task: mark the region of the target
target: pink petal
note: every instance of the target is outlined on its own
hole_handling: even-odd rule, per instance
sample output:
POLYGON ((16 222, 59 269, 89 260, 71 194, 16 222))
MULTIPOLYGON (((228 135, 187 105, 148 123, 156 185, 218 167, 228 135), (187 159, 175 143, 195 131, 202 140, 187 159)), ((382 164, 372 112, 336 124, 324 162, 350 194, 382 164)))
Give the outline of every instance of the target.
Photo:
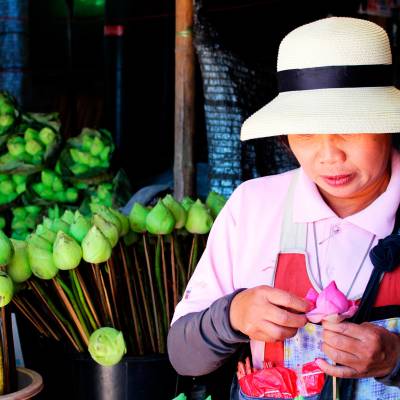
POLYGON ((319 294, 318 293, 312 286, 308 291, 305 297, 305 299, 309 301, 313 306, 314 307, 315 307, 316 301, 318 297, 319 294))
MULTIPOLYGON (((322 320, 326 320, 337 323, 353 316, 358 308, 354 301, 348 300, 345 296, 337 287, 333 280, 319 295, 317 293, 316 306, 312 311, 306 313, 306 316, 311 323, 320 323, 322 320)), ((307 292, 306 298, 310 301, 314 301, 316 292, 313 288, 307 292)))
POLYGON ((317 307, 323 309, 327 313, 343 313, 347 310, 349 306, 348 301, 345 295, 339 290, 338 290, 334 281, 332 281, 320 294, 316 302, 317 307))
POLYGON ((358 309, 358 305, 356 305, 354 301, 349 302, 349 303, 354 303, 350 305, 349 309, 345 312, 340 315, 344 316, 346 318, 350 318, 355 314, 358 309))
POLYGON ((317 312, 314 310, 305 314, 308 320, 313 323, 317 323, 321 322, 325 315, 324 313, 317 312))

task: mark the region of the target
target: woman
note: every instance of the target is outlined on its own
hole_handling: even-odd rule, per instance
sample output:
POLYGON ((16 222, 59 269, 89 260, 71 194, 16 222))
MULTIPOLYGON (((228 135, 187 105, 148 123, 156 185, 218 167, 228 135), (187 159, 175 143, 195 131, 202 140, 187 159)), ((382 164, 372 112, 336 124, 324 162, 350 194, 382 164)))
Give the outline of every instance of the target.
MULTIPOLYGON (((236 189, 213 226, 206 249, 186 290, 184 297, 176 309, 168 340, 169 353, 172 364, 183 375, 202 375, 219 368, 243 343, 250 342, 253 368, 260 371, 264 366, 279 365, 295 369, 315 360, 320 369, 330 376, 356 379, 351 399, 400 399, 400 268, 391 268, 400 263, 400 258, 374 264, 368 256, 379 241, 392 233, 400 200, 400 156, 392 146, 393 137, 400 131, 400 93, 390 82, 392 62, 389 41, 383 29, 369 21, 333 17, 302 26, 285 37, 280 45, 278 57, 279 96, 244 122, 241 135, 243 140, 284 134, 300 165, 298 170, 245 182, 236 189), (349 299, 359 300, 364 296, 362 306, 368 311, 360 324, 352 322, 308 324, 305 314, 312 307, 305 297, 311 286, 320 293, 332 280, 349 299), (369 295, 374 284, 378 288, 377 296, 369 295)), ((238 388, 232 391, 232 398, 250 399, 238 388)), ((252 374, 253 370, 248 367, 243 374, 252 374)))

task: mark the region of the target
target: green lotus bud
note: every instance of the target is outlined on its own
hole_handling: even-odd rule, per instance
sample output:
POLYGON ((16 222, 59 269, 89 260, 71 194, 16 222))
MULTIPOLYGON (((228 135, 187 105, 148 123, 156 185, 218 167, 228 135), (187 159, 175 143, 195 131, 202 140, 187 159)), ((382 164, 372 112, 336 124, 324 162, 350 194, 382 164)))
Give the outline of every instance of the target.
POLYGON ((68 234, 69 232, 69 224, 59 218, 56 218, 52 221, 51 228, 48 229, 51 229, 53 232, 58 233, 59 231, 63 231, 63 232, 68 234))
POLYGON ((104 145, 102 141, 96 136, 93 139, 93 141, 91 147, 90 146, 90 151, 93 156, 97 156, 101 153, 104 148, 104 145))
POLYGON ((12 138, 7 141, 7 148, 10 154, 16 157, 20 155, 25 152, 25 144, 24 140, 20 137, 16 137, 12 138))
POLYGON ((12 244, 9 238, 6 236, 2 230, 0 230, 0 267, 2 267, 8 264, 13 254, 13 249, 12 244))
POLYGON ((39 132, 32 128, 28 128, 25 130, 24 137, 25 141, 36 140, 39 138, 39 132))
POLYGON ((77 201, 78 197, 78 192, 75 188, 71 187, 65 191, 65 198, 67 202, 69 202, 73 203, 77 201))
POLYGON ((84 164, 76 163, 78 164, 73 164, 73 165, 69 167, 71 171, 74 175, 80 175, 86 173, 89 169, 90 168, 86 165, 82 165, 84 164))
POLYGON ((12 177, 12 179, 16 185, 23 184, 25 184, 27 179, 26 176, 22 175, 14 174, 10 176, 12 177))
POLYGON ((93 141, 93 139, 90 135, 84 134, 81 136, 82 140, 82 148, 87 151, 90 151, 93 141))
POLYGON ((164 197, 162 201, 165 206, 170 210, 174 217, 176 222, 175 224, 175 228, 178 229, 182 228, 185 224, 187 216, 187 214, 185 210, 180 203, 175 200, 170 194, 169 194, 164 197))
POLYGON ((118 241, 119 237, 119 235, 117 227, 112 223, 104 219, 98 214, 94 214, 92 220, 93 224, 97 226, 101 231, 105 237, 110 241, 111 247, 115 247, 118 241))
POLYGON ((36 225, 36 222, 37 216, 29 215, 24 219, 25 224, 28 230, 29 229, 34 229, 36 225))
POLYGON ((3 195, 5 194, 0 193, 0 204, 4 204, 8 203, 8 195, 3 195))
POLYGON ((10 203, 14 201, 18 195, 18 194, 15 190, 15 192, 6 196, 7 199, 7 203, 10 203))
POLYGON ((19 240, 11 239, 12 244, 14 249, 14 253, 7 267, 7 272, 8 274, 14 282, 21 283, 27 280, 31 277, 32 273, 28 258, 27 247, 27 242, 19 240))
POLYGON ((34 165, 41 165, 43 160, 43 154, 41 153, 38 154, 32 157, 30 163, 34 165))
POLYGON ((73 148, 71 148, 70 151, 71 156, 74 162, 86 165, 88 165, 90 164, 90 160, 91 156, 89 153, 83 152, 73 148))
POLYGON ((119 362, 127 351, 122 332, 110 327, 102 327, 93 332, 89 339, 89 344, 88 349, 91 356, 98 364, 105 366, 113 366, 119 362))
POLYGON ((194 200, 187 196, 186 196, 182 199, 181 204, 183 208, 184 208, 186 212, 188 212, 190 208, 195 202, 194 200))
POLYGON ((183 393, 180 394, 176 397, 172 400, 187 400, 187 398, 185 394, 183 393))
POLYGON ((74 222, 75 216, 74 218, 74 213, 70 210, 66 210, 63 215, 62 214, 61 220, 65 222, 69 225, 70 225, 74 222))
POLYGON ((215 219, 225 204, 227 199, 223 196, 215 192, 211 191, 207 197, 206 202, 207 207, 210 209, 212 217, 215 219))
POLYGON ((43 170, 41 173, 41 180, 44 185, 50 188, 52 188, 55 176, 56 176, 53 171, 47 170, 43 170))
POLYGON ((120 219, 111 212, 110 209, 103 205, 92 205, 91 208, 92 213, 100 215, 103 219, 111 223, 117 228, 118 234, 119 235, 121 235, 122 229, 120 219))
POLYGON ((0 272, 0 307, 3 307, 7 305, 12 299, 14 291, 14 286, 12 280, 5 272, 1 271, 0 272))
POLYGON ((38 141, 34 140, 30 140, 26 142, 25 147, 25 151, 29 154, 33 156, 38 155, 38 154, 43 152, 43 148, 41 144, 38 141))
POLYGON ((13 219, 12 224, 11 223, 12 230, 26 230, 27 228, 26 222, 23 220, 13 219))
POLYGON ((14 117, 10 115, 0 115, 0 132, 3 133, 9 128, 13 125, 14 121, 14 117))
POLYGON ((87 183, 83 182, 74 182, 74 187, 79 190, 85 190, 89 188, 89 185, 87 183))
POLYGON ((162 235, 171 233, 173 230, 176 222, 174 216, 164 204, 160 199, 157 204, 149 213, 146 219, 146 228, 150 233, 155 234, 160 234, 162 235))
POLYGON ((197 234, 205 234, 209 232, 211 228, 213 223, 213 219, 205 205, 198 199, 189 209, 188 216, 185 227, 190 233, 197 234))
POLYGON ((53 143, 54 143, 56 137, 56 133, 50 128, 49 127, 45 127, 41 129, 39 133, 39 138, 42 142, 44 144, 47 146, 52 144, 53 143))
POLYGON ((56 233, 47 228, 44 225, 40 224, 39 224, 36 229, 36 232, 34 232, 42 238, 46 240, 50 243, 53 244, 56 238, 56 233))
POLYGON ((111 149, 110 146, 106 146, 101 152, 100 155, 100 159, 104 161, 108 161, 108 160, 110 153, 111 149))
POLYGON ((41 196, 41 192, 42 194, 46 187, 42 182, 38 182, 33 184, 32 185, 33 190, 40 196, 41 196))
POLYGON ((88 161, 88 165, 92 168, 95 168, 99 166, 101 162, 99 158, 89 155, 88 161))
POLYGON ((82 241, 81 245, 82 247, 83 258, 86 262, 93 263, 99 263, 107 261, 110 257, 112 252, 112 248, 108 239, 107 239, 96 225, 91 227, 87 234, 82 241))
POLYGON ((35 233, 31 233, 27 239, 27 242, 32 244, 34 246, 45 250, 49 252, 53 251, 52 250, 52 244, 51 242, 35 233))
POLYGON ((28 206, 26 206, 25 209, 28 213, 33 214, 39 214, 41 210, 40 206, 32 205, 28 206))
POLYGON ((129 215, 129 220, 131 229, 135 232, 139 233, 146 232, 146 220, 150 210, 145 207, 139 203, 135 203, 133 206, 129 215))
POLYGON ((27 247, 28 257, 29 263, 33 274, 39 278, 47 280, 51 279, 57 275, 58 271, 53 259, 53 255, 51 250, 49 251, 39 247, 35 246, 33 242, 28 241, 27 247))
POLYGON ((23 207, 13 208, 12 210, 14 217, 16 217, 22 219, 26 217, 27 213, 27 209, 23 207))
POLYGON ((55 264, 58 269, 65 270, 69 270, 78 267, 82 258, 82 250, 80 246, 73 238, 61 231, 59 231, 53 246, 53 259, 55 264))
POLYGON ((18 195, 26 191, 26 184, 24 183, 17 185, 15 190, 18 195))
POLYGON ((58 176, 54 174, 54 178, 52 186, 53 191, 56 192, 62 192, 64 190, 64 186, 61 178, 58 176))
POLYGON ((56 203, 53 208, 48 209, 48 215, 50 219, 53 219, 60 218, 61 212, 60 208, 56 203))
POLYGON ((105 199, 111 196, 112 186, 112 184, 107 184, 100 184, 97 188, 97 194, 101 199, 105 199))
POLYGON ((123 236, 127 234, 130 230, 129 221, 128 217, 123 214, 117 210, 113 209, 114 208, 109 208, 109 210, 112 214, 118 218, 120 222, 121 228, 120 236, 123 236))
POLYGON ((91 227, 91 225, 89 221, 77 211, 76 212, 74 217, 74 221, 70 226, 70 228, 69 232, 72 237, 80 243, 81 243, 83 239, 86 235, 91 227))
POLYGON ((4 181, 0 182, 0 192, 5 195, 10 195, 8 194, 14 193, 16 188, 14 183, 10 180, 6 180, 8 181, 4 181))
POLYGON ((15 108, 14 107, 11 103, 7 102, 0 104, 0 110, 1 114, 7 114, 13 116, 14 116, 15 112, 15 108))

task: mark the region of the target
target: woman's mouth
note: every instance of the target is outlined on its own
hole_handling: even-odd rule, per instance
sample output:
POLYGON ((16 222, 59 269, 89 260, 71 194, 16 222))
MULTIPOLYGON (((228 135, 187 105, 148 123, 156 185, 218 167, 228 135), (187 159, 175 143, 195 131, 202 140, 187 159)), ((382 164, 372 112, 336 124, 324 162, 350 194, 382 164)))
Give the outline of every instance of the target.
POLYGON ((347 185, 353 178, 353 174, 339 174, 341 175, 323 176, 322 175, 322 179, 329 185, 333 187, 337 187, 347 185))

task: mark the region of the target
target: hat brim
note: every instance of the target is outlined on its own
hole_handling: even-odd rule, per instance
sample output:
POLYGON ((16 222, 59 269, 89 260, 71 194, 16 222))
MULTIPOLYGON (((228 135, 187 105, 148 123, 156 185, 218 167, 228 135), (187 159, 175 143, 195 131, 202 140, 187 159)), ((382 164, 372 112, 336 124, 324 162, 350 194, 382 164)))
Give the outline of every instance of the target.
POLYGON ((289 134, 336 134, 375 133, 391 133, 400 132, 400 91, 393 86, 383 87, 339 88, 296 91, 285 92, 281 93, 270 102, 247 119, 243 124, 241 131, 241 140, 245 140, 289 134))

